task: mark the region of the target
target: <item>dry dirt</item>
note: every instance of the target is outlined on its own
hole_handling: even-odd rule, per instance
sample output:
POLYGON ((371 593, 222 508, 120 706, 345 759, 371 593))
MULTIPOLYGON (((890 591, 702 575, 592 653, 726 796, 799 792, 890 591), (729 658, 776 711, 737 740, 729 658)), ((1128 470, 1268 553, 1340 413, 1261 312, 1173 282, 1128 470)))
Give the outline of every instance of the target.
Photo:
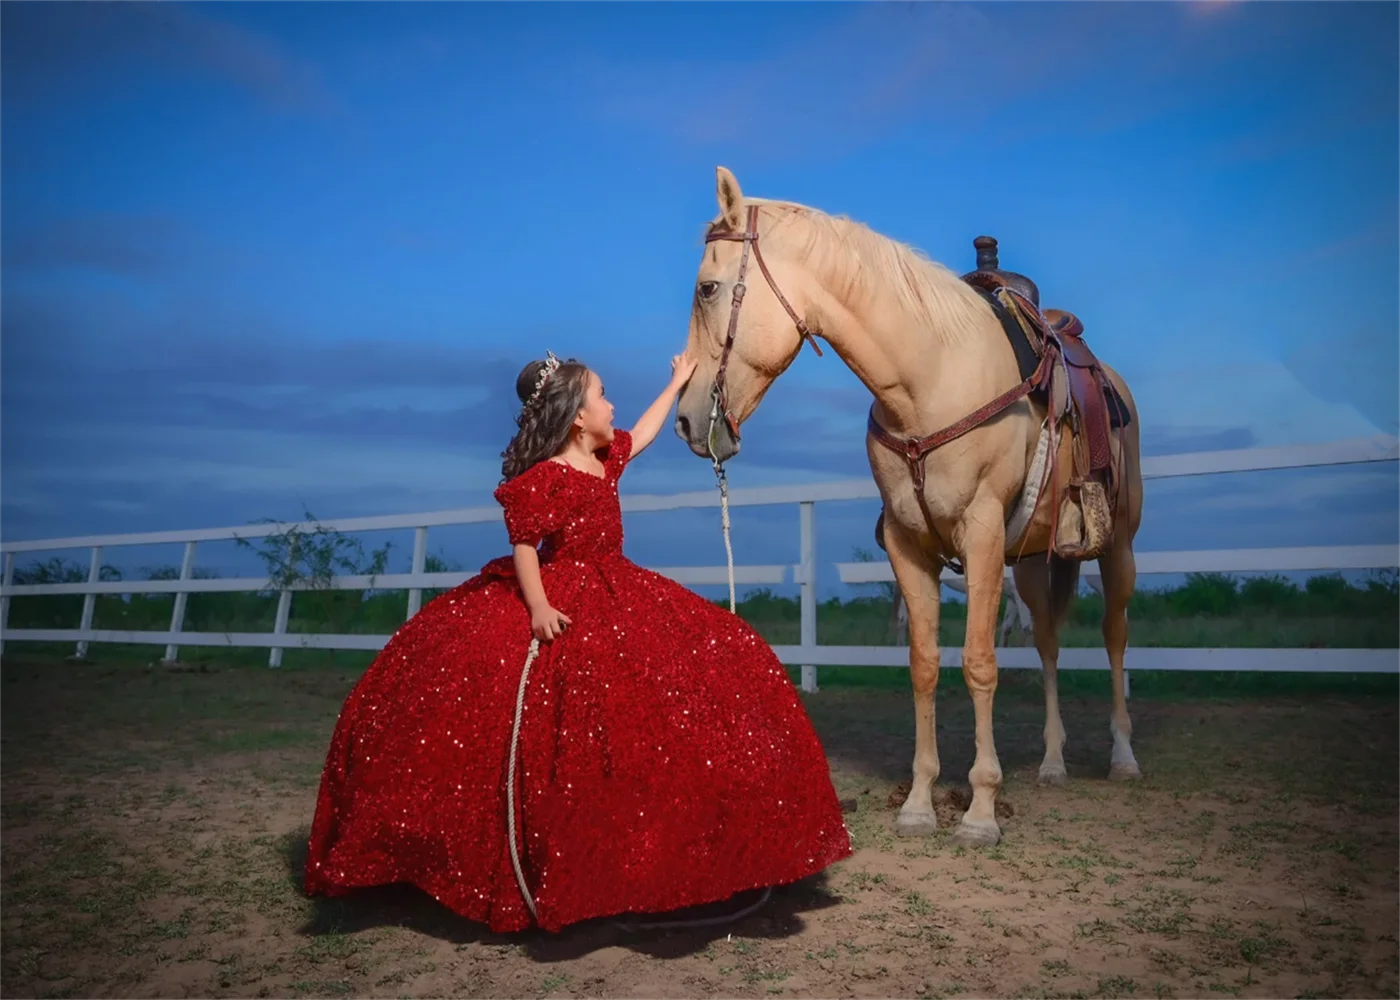
MULTIPOLYGON (((1034 691, 1009 692, 997 702, 997 736, 1006 778, 1002 845, 981 853, 955 848, 944 831, 926 840, 897 840, 891 825, 912 742, 909 697, 899 690, 833 689, 808 697, 841 794, 858 802, 848 817, 859 851, 821 877, 779 891, 760 913, 718 930, 629 933, 606 921, 554 935, 492 936, 408 888, 377 889, 343 901, 307 900, 297 886, 322 752, 352 672, 233 669, 204 672, 9 661, 3 669, 3 995, 7 997, 440 996, 522 997, 1397 996, 1397 707, 1394 699, 1272 699, 1249 702, 1134 702, 1135 746, 1146 776, 1139 784, 1108 783, 1107 703, 1074 698, 1065 705, 1070 783, 1055 790, 1035 786, 1042 720, 1034 691)), ((940 742, 945 770, 940 821, 951 828, 972 752, 969 704, 954 689, 940 699, 940 742)))

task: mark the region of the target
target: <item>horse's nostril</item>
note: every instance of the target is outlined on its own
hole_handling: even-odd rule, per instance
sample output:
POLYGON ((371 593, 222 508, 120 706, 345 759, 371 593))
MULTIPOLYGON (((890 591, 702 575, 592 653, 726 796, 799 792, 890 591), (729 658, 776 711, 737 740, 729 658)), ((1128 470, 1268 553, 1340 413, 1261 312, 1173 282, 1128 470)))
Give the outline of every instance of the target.
POLYGON ((689 418, 683 415, 678 415, 676 419, 676 428, 679 436, 688 441, 690 440, 690 430, 691 430, 689 418))

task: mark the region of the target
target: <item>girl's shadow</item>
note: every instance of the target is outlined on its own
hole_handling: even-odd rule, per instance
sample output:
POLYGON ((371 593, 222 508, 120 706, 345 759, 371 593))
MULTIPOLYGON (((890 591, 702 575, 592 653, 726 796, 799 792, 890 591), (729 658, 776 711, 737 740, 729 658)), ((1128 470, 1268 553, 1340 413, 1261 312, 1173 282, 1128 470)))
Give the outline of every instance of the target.
MULTIPOLYGON (((780 939, 800 932, 807 926, 802 914, 838 905, 841 897, 829 889, 825 871, 788 886, 776 887, 766 905, 738 920, 707 927, 671 929, 626 929, 622 921, 707 919, 740 911, 760 898, 761 891, 744 892, 726 901, 664 914, 592 919, 572 926, 557 934, 536 930, 507 934, 494 934, 486 926, 462 918, 414 886, 404 884, 364 889, 340 898, 311 897, 312 917, 298 931, 310 937, 357 932, 375 927, 401 926, 452 944, 478 944, 506 949, 517 947, 538 962, 554 962, 574 959, 606 947, 623 947, 658 958, 678 957, 702 951, 709 943, 732 934, 750 938, 780 939)), ((309 830, 305 828, 283 837, 279 847, 292 890, 302 896, 309 830)))

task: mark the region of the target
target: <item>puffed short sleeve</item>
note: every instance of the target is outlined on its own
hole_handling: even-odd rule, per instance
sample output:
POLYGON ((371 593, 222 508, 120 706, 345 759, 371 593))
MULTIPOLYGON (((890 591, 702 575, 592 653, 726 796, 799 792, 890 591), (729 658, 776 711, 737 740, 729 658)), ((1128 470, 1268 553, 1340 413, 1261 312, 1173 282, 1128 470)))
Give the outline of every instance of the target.
POLYGON ((564 504, 565 471, 555 463, 543 462, 499 486, 493 496, 502 507, 510 544, 537 545, 543 539, 558 530, 566 520, 564 504))
POLYGON ((610 477, 615 480, 619 478, 631 457, 633 441, 631 433, 626 430, 616 429, 612 440, 608 447, 605 462, 605 470, 610 477))

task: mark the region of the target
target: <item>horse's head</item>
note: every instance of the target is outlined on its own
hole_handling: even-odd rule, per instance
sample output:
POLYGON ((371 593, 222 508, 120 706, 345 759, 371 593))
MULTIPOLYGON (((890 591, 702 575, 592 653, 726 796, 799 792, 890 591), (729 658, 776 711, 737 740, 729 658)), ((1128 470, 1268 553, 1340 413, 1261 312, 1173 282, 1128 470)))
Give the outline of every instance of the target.
POLYGON ((813 279, 770 233, 778 223, 774 206, 762 210, 760 202, 745 199, 735 176, 724 167, 717 167, 717 192, 720 214, 710 225, 694 291, 688 346, 700 362, 679 400, 675 430, 697 455, 724 461, 739 451, 739 425, 755 411, 767 390, 799 353, 804 336, 816 343, 804 319, 814 288, 813 279))

